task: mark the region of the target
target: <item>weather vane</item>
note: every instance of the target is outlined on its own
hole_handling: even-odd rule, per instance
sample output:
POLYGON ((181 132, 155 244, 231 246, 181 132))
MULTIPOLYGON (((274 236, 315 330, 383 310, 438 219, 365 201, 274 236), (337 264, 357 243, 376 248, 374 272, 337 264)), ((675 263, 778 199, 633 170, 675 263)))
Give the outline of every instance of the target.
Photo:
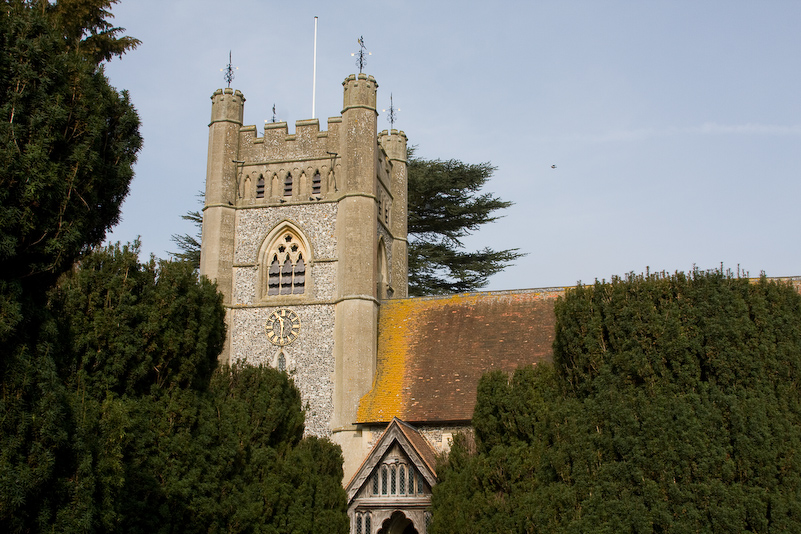
POLYGON ((388 113, 387 118, 390 123, 391 129, 394 129, 394 124, 397 119, 397 112, 401 111, 398 107, 398 109, 394 108, 393 97, 392 92, 390 98, 391 102, 390 107, 388 110, 385 109, 381 111, 388 113))
POLYGON ((276 108, 275 104, 273 104, 272 109, 272 123, 276 123, 276 108))
POLYGON ((366 63, 366 56, 373 55, 366 50, 364 43, 363 36, 360 36, 357 40, 360 47, 359 52, 350 54, 357 57, 357 61, 356 63, 359 68, 359 73, 363 73, 363 70, 366 63))
POLYGON ((227 83, 227 86, 230 88, 232 80, 235 78, 234 71, 239 69, 232 65, 231 55, 231 51, 229 51, 229 63, 224 69, 220 69, 224 74, 224 79, 227 83))

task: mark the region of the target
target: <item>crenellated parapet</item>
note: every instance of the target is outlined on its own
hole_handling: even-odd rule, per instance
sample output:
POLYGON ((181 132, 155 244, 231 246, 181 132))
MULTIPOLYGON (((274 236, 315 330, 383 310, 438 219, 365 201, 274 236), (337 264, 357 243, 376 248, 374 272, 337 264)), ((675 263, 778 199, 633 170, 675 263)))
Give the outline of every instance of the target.
POLYGON ((243 120, 243 107, 245 99, 242 93, 238 90, 234 90, 230 88, 218 89, 211 96, 212 102, 211 123, 219 122, 223 121, 236 123, 241 125, 243 120))
POLYGON ((295 132, 290 134, 287 122, 264 122, 264 135, 258 138, 256 126, 245 126, 240 129, 240 156, 244 161, 262 162, 279 160, 284 161, 305 159, 326 158, 338 147, 339 133, 339 126, 342 121, 341 117, 333 117, 328 119, 328 130, 320 130, 319 119, 298 120, 295 124, 295 132))
POLYGON ((378 142, 391 160, 401 161, 405 163, 407 160, 407 138, 405 133, 396 129, 381 131, 378 135, 378 142))
POLYGON ((358 75, 352 74, 347 77, 342 83, 344 87, 343 108, 343 115, 348 109, 359 108, 371 109, 377 113, 376 104, 376 97, 378 84, 373 76, 360 73, 358 75))

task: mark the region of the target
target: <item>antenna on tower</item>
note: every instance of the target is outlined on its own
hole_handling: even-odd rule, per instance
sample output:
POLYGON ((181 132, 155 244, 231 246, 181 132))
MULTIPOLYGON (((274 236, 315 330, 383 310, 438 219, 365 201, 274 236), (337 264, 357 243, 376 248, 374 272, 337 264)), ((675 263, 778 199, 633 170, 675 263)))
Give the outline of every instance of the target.
POLYGON ((224 79, 227 83, 227 86, 230 88, 232 80, 235 78, 234 71, 239 69, 236 67, 232 66, 231 53, 229 49, 229 63, 224 69, 220 69, 224 74, 224 79))
POLYGON ((315 112, 316 96, 316 78, 317 56, 317 30, 318 18, 316 15, 314 18, 314 41, 313 64, 313 84, 312 107, 312 113, 311 117, 312 119, 316 118, 315 112))
POLYGON ((387 118, 390 123, 391 129, 394 128, 394 124, 397 119, 397 112, 402 111, 398 108, 394 108, 393 97, 392 92, 390 98, 391 103, 389 109, 383 109, 382 112, 388 113, 387 118))
POLYGON ((360 47, 359 52, 350 54, 357 57, 356 65, 359 67, 359 74, 363 73, 363 70, 366 63, 366 56, 373 55, 366 50, 364 43, 363 36, 360 36, 357 40, 360 47))

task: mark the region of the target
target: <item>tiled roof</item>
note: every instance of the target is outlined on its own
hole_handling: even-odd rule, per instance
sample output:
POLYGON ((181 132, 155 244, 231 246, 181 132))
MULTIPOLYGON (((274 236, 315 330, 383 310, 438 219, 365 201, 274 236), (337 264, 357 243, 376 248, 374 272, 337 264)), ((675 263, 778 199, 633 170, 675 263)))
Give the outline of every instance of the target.
POLYGON ((399 428, 409 441, 433 475, 436 476, 436 454, 433 448, 426 438, 420 434, 418 430, 404 421, 398 420, 399 428))
POLYGON ((551 358, 555 319, 553 309, 556 298, 564 292, 563 288, 537 290, 477 293, 438 297, 417 298, 383 301, 379 313, 379 333, 376 377, 371 391, 361 399, 357 423, 389 422, 395 416, 410 422, 449 422, 470 421, 475 403, 478 380, 487 371, 497 369, 508 371, 551 358))
MULTIPOLYGON (((414 423, 465 422, 470 420, 475 403, 478 380, 485 371, 498 369, 510 372, 519 367, 551 359, 555 320, 553 309, 556 298, 564 294, 565 288, 463 294, 450 296, 391 300, 382 302, 379 314, 379 333, 376 376, 371 391, 360 400, 357 423, 387 423, 394 417, 414 423)), ((772 278, 790 284, 801 294, 801 277, 772 278)))

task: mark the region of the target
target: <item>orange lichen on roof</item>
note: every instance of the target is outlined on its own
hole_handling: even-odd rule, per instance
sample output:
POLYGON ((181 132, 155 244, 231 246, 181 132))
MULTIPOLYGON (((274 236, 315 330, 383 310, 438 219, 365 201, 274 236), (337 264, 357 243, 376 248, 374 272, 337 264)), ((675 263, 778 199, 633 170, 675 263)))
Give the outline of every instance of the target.
POLYGON ((550 358, 554 324, 553 303, 564 291, 563 287, 557 289, 478 293, 384 301, 379 312, 378 350, 376 376, 371 391, 361 399, 357 422, 389 422, 394 416, 409 421, 466 421, 471 418, 478 380, 484 372, 494 369, 511 371, 518 367, 550 358))
POLYGON ((418 303, 417 299, 403 299, 383 302, 379 315, 378 352, 376 374, 371 391, 361 399, 357 419, 362 422, 367 417, 378 417, 372 421, 388 421, 402 413, 402 390, 406 358, 406 352, 408 348, 406 333, 404 329, 404 318, 414 314, 418 303), (383 395, 370 395, 377 390, 383 391, 383 395))

